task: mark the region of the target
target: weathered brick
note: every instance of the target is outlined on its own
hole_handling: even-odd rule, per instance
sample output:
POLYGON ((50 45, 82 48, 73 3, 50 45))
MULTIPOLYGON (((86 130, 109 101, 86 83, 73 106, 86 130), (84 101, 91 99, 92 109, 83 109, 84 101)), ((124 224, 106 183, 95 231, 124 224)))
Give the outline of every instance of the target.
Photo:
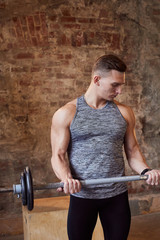
POLYGON ((87 18, 77 18, 77 21, 80 23, 89 23, 89 19, 87 18))
POLYGON ((6 3, 2 3, 4 2, 0 3, 0 9, 4 9, 6 7, 6 3))
POLYGON ((16 37, 16 32, 14 28, 10 28, 9 30, 9 34, 10 33, 12 37, 16 37))
POLYGON ((7 49, 12 49, 13 48, 13 44, 12 43, 8 43, 7 45, 7 49))
POLYGON ((61 17, 61 22, 75 22, 76 20, 76 18, 74 17, 61 17))
POLYGON ((6 104, 8 101, 9 100, 5 97, 7 96, 0 96, 0 103, 2 104, 6 104))
POLYGON ((38 42, 36 37, 32 37, 31 40, 32 38, 32 42, 34 46, 38 46, 38 42))
POLYGON ((51 23, 50 25, 50 29, 59 29, 60 27, 60 25, 59 24, 55 24, 51 23))
POLYGON ((97 23, 102 24, 110 25, 114 25, 114 19, 109 19, 105 18, 107 19, 101 18, 100 17, 97 21, 97 23))
MULTIPOLYGON (((43 82, 40 80, 34 80, 31 84, 31 86, 35 86, 33 87, 38 86, 43 86, 43 82)), ((39 71, 34 69, 34 72, 39 72, 39 71)))
POLYGON ((96 19, 92 18, 90 18, 89 21, 89 23, 93 23, 92 24, 97 22, 96 19))
POLYGON ((11 70, 11 72, 28 72, 29 70, 29 68, 27 67, 12 67, 11 70))
POLYGON ((65 57, 65 59, 72 59, 72 55, 70 54, 66 54, 65 57))
POLYGON ((112 34, 111 47, 111 48, 115 49, 119 49, 120 47, 120 35, 118 34, 112 34))
POLYGON ((64 24, 64 27, 67 28, 71 28, 72 30, 72 28, 76 29, 80 29, 82 27, 78 24, 64 24))
POLYGON ((33 16, 28 16, 27 18, 29 29, 31 36, 34 36, 35 34, 35 29, 34 25, 33 16))
POLYGON ((43 46, 47 46, 48 44, 48 36, 42 36, 43 41, 42 44, 43 46))
POLYGON ((56 76, 57 78, 62 79, 60 78, 64 79, 68 79, 69 78, 70 79, 74 79, 75 77, 75 75, 73 74, 68 74, 70 75, 62 73, 57 73, 56 76))
POLYGON ((14 118, 17 122, 22 123, 29 121, 28 120, 28 116, 17 116, 14 118))
POLYGON ((54 38, 55 34, 54 32, 49 32, 49 36, 50 38, 54 38))
POLYGON ((46 67, 44 69, 45 72, 52 72, 52 68, 46 67))
POLYGON ((22 25, 26 26, 27 24, 26 16, 21 16, 20 20, 21 24, 22 25))
POLYGON ((47 26, 45 22, 43 22, 41 26, 41 31, 42 35, 46 35, 47 36, 48 35, 48 31, 47 26))
POLYGON ((107 44, 111 44, 112 39, 112 35, 111 33, 103 32, 98 31, 100 32, 90 33, 88 35, 88 43, 91 44, 95 45, 102 44, 100 45, 104 44, 102 45, 107 44))
POLYGON ((152 15, 160 15, 160 9, 153 9, 152 13, 154 14, 152 15))
POLYGON ((31 83, 28 79, 28 81, 24 80, 20 80, 19 84, 24 87, 27 87, 31 85, 31 83))
POLYGON ((54 21, 56 21, 57 17, 58 16, 49 16, 49 20, 54 21))
POLYGON ((36 32, 40 32, 41 28, 41 26, 35 26, 36 34, 38 33, 36 32))
POLYGON ((42 23, 46 22, 46 14, 43 12, 40 13, 40 18, 42 23))
POLYGON ((43 88, 42 90, 41 88, 41 93, 44 94, 52 94, 56 92, 52 89, 50 88, 43 88))
POLYGON ((14 18, 13 19, 14 23, 17 36, 17 37, 22 38, 23 36, 21 25, 20 18, 16 17, 14 18))
POLYGON ((66 60, 61 60, 60 65, 63 65, 64 67, 69 65, 69 63, 68 59, 64 59, 66 60))
POLYGON ((73 34, 71 39, 72 41, 72 46, 77 47, 81 47, 83 45, 87 45, 88 41, 87 40, 87 34, 84 32, 78 32, 74 34, 74 36, 73 34))
POLYGON ((41 71, 41 67, 32 67, 31 70, 31 72, 40 72, 41 71))
POLYGON ((71 42, 70 41, 64 33, 62 33, 60 34, 59 35, 57 40, 57 44, 60 45, 67 45, 71 42))
POLYGON ((17 22, 18 21, 18 17, 15 16, 12 18, 13 22, 17 22))
POLYGON ((91 32, 88 34, 89 38, 94 38, 95 37, 95 33, 93 32, 91 32))
POLYGON ((71 14, 69 9, 61 9, 62 14, 63 16, 67 16, 68 17, 69 16, 70 18, 71 14))
POLYGON ((99 18, 108 18, 108 11, 104 9, 101 9, 99 14, 99 18))
POLYGON ((103 25, 102 27, 102 31, 111 32, 113 31, 114 33, 115 29, 114 26, 109 26, 103 25))
POLYGON ((38 27, 41 23, 40 22, 40 18, 39 14, 35 14, 37 15, 34 15, 34 20, 35 26, 38 25, 38 27))
POLYGON ((64 57, 64 55, 62 54, 57 54, 56 53, 57 59, 63 59, 64 57))
POLYGON ((19 59, 33 59, 34 58, 34 54, 32 53, 26 52, 22 52, 24 53, 20 53, 16 55, 16 58, 19 59))
POLYGON ((25 36, 26 32, 28 35, 28 27, 26 26, 22 26, 23 33, 25 36))

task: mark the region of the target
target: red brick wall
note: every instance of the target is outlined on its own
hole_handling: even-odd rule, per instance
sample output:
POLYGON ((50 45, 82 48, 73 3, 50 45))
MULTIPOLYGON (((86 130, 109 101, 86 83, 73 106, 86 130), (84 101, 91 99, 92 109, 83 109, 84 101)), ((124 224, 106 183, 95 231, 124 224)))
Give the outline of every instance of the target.
MULTIPOLYGON (((16 0, 0 0, 0 109, 0 185, 5 186, 10 186, 14 183, 18 183, 20 173, 27 164, 31 167, 35 183, 52 182, 56 179, 52 171, 50 161, 51 154, 50 141, 50 128, 52 116, 57 109, 72 99, 83 94, 90 82, 91 66, 98 57, 107 53, 115 53, 125 60, 128 66, 126 77, 126 85, 123 95, 118 99, 131 106, 135 112, 137 120, 137 135, 142 151, 151 167, 160 167, 159 128, 159 90, 160 86, 159 77, 160 50, 159 39, 159 33, 160 23, 159 19, 160 11, 159 0, 136 1, 132 0, 128 1, 106 1, 101 0, 97 1, 49 0, 24 1, 16 0)), ((21 210, 19 201, 10 194, 2 194, 0 201, 0 212, 2 216, 20 214, 21 210)), ((129 189, 131 193, 141 192, 145 194, 148 187, 143 183, 129 183, 129 189)), ((44 196, 56 195, 55 191, 49 193, 44 192, 44 196)), ((158 192, 159 188, 152 187, 149 192, 158 192)), ((127 166, 127 174, 132 173, 127 166)))

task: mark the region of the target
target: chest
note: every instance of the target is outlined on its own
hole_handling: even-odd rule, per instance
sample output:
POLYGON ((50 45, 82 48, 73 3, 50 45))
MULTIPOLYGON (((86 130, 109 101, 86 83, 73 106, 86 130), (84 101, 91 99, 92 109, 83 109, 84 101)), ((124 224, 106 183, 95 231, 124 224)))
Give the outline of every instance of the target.
POLYGON ((79 111, 76 116, 73 123, 70 128, 71 136, 72 141, 85 141, 89 140, 89 139, 93 141, 96 139, 102 140, 101 139, 108 141, 112 141, 118 139, 123 139, 126 131, 126 125, 127 125, 125 120, 117 109, 106 109, 102 111, 91 111, 87 113, 82 112, 84 111, 79 111))

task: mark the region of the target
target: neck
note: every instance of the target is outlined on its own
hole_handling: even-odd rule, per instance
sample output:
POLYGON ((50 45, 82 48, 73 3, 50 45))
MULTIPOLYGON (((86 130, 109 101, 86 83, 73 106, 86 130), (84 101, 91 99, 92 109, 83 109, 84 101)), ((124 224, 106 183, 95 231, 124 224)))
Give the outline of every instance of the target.
POLYGON ((100 109, 104 107, 106 105, 107 101, 99 96, 98 95, 96 91, 90 86, 89 87, 85 94, 84 95, 85 100, 87 104, 91 107, 95 109, 100 109))

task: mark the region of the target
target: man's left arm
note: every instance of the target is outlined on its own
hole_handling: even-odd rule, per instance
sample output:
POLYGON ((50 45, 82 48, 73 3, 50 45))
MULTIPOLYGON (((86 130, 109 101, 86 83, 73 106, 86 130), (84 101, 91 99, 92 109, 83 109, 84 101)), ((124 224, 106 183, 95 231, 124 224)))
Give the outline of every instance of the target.
MULTIPOLYGON (((144 169, 150 169, 150 168, 146 162, 144 157, 141 152, 136 138, 135 129, 135 117, 133 112, 131 108, 127 107, 125 111, 125 118, 128 124, 125 136, 124 145, 124 147, 126 155, 129 165, 131 168, 131 169, 135 171, 139 174, 141 174, 144 169)), ((145 174, 149 176, 146 182, 149 184, 154 185, 158 185, 160 180, 160 170, 152 169, 151 171, 147 171, 145 174)))

